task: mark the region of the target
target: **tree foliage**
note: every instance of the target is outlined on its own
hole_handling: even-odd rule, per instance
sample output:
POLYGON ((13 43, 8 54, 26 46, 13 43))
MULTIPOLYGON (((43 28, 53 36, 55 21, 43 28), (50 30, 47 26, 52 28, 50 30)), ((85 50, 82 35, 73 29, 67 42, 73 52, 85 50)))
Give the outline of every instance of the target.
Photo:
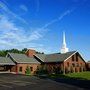
POLYGON ((25 48, 21 50, 16 49, 12 48, 14 49, 6 50, 0 50, 0 56, 6 57, 4 56, 6 56, 8 52, 13 53, 17 53, 21 54, 19 53, 24 54, 27 50, 27 48, 25 48))
MULTIPOLYGON (((25 48, 22 48, 24 49, 20 50, 13 48, 14 49, 6 50, 0 50, 0 56, 6 57, 4 56, 6 56, 8 52, 13 53, 25 54, 25 52, 29 49, 25 48)), ((36 50, 36 53, 40 54, 44 54, 44 52, 37 52, 36 50)))

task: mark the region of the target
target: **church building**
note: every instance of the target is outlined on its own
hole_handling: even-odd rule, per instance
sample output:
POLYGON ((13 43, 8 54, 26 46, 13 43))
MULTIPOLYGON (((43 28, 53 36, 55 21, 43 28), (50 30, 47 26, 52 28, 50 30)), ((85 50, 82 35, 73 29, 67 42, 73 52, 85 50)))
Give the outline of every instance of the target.
POLYGON ((85 61, 82 57, 79 52, 75 51, 69 51, 67 47, 65 37, 65 33, 63 33, 63 42, 61 50, 61 53, 45 54, 37 54, 35 50, 28 49, 25 54, 11 53, 7 52, 9 53, 5 56, 7 57, 0 57, 0 71, 5 71, 16 74, 25 74, 26 72, 27 66, 30 70, 31 74, 36 74, 42 67, 45 71, 46 69, 49 74, 56 73, 64 73, 62 74, 69 73, 78 72, 82 72, 87 70, 86 66, 86 62, 85 61))

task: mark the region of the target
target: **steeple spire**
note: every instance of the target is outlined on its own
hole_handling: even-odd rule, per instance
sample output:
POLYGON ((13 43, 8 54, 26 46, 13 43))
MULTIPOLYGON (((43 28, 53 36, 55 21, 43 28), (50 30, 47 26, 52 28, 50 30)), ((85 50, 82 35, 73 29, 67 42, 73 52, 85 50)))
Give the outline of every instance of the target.
POLYGON ((63 32, 63 44, 61 49, 61 53, 64 53, 68 52, 68 48, 66 46, 65 34, 65 32, 63 32))
POLYGON ((65 32, 63 32, 63 45, 67 46, 66 45, 65 34, 65 32))

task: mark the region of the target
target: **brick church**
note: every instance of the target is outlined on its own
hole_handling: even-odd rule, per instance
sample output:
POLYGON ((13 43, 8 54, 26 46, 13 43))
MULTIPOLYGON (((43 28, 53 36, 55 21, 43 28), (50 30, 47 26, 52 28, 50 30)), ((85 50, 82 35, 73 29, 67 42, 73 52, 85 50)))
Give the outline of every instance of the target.
POLYGON ((47 70, 47 71, 49 74, 56 73, 65 73, 63 74, 67 73, 80 72, 86 71, 87 70, 86 66, 86 62, 85 61, 82 57, 79 52, 75 51, 68 51, 68 48, 66 47, 65 34, 64 32, 63 34, 63 44, 61 49, 61 53, 45 54, 39 54, 35 52, 37 51, 30 49, 28 49, 25 54, 11 53, 7 52, 9 53, 5 56, 7 57, 0 57, 0 71, 3 71, 1 72, 5 71, 16 74, 25 74, 26 72, 26 68, 29 67, 31 72, 31 74, 36 74, 37 71, 42 67, 47 70))

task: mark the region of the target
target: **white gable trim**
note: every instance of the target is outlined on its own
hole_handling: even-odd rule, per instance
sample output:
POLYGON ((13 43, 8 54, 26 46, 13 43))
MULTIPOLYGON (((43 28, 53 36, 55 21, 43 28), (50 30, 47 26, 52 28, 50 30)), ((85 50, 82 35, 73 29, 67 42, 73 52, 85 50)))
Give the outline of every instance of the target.
POLYGON ((70 58, 75 54, 77 53, 77 51, 64 60, 64 62, 70 58))
POLYGON ((41 58, 36 55, 33 56, 35 56, 43 62, 44 62, 41 58))
POLYGON ((17 62, 12 56, 9 52, 8 55, 10 55, 10 56, 13 60, 13 62, 16 62, 17 64, 17 62))

